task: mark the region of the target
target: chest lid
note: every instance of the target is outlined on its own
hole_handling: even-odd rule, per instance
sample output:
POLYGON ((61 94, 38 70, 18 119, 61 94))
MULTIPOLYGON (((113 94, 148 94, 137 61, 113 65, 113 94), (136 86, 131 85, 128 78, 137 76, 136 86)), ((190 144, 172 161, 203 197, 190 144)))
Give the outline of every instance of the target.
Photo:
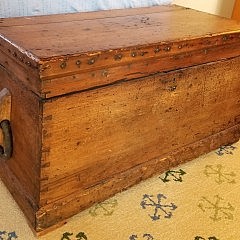
POLYGON ((49 98, 106 85, 121 81, 125 81, 157 73, 238 56, 240 55, 240 24, 235 21, 177 6, 176 5, 145 8, 104 11, 88 13, 65 14, 35 17, 8 18, 0 20, 0 64, 8 71, 14 73, 23 84, 42 98, 49 98))

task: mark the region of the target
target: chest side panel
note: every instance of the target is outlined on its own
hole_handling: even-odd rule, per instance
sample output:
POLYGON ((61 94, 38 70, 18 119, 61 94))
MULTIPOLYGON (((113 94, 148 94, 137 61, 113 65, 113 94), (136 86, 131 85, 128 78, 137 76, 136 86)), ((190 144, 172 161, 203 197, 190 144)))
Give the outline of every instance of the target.
MULTIPOLYGON (((133 81, 120 83, 97 89, 50 100, 44 104, 43 132, 43 148, 47 151, 42 160, 42 164, 41 189, 41 206, 49 205, 49 207, 43 207, 43 211, 54 211, 50 206, 58 204, 59 208, 56 212, 61 213, 63 199, 77 199, 78 194, 86 195, 89 190, 108 181, 115 176, 155 158, 167 155, 184 147, 201 141, 228 129, 233 129, 232 140, 238 137, 239 133, 238 125, 240 121, 240 101, 239 96, 240 90, 239 77, 240 57, 230 60, 218 62, 151 76, 133 81)), ((189 151, 194 155, 194 149, 189 151)))
MULTIPOLYGON (((33 227, 35 224, 35 213, 38 209, 39 193, 40 163, 40 158, 41 154, 40 149, 41 138, 40 129, 41 126, 40 121, 40 104, 39 99, 22 85, 19 83, 18 79, 15 75, 11 75, 7 70, 0 65, 0 90, 3 94, 5 90, 9 91, 11 101, 4 115, 2 111, 4 106, 0 100, 0 122, 6 119, 10 121, 12 133, 12 139, 13 141, 12 146, 13 150, 11 158, 7 160, 0 159, 0 176, 28 218, 28 219, 33 227)), ((0 139, 0 143, 3 147, 4 143, 3 135, 0 139)))

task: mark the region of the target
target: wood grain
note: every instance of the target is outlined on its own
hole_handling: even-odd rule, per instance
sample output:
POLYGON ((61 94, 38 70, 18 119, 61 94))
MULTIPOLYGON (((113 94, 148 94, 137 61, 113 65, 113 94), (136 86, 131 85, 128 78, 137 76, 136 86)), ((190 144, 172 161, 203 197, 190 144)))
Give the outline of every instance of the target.
MULTIPOLYGON (((42 83, 42 95, 46 98, 50 98, 76 92, 91 90, 93 88, 130 80, 166 71, 192 66, 203 63, 213 62, 222 59, 231 58, 240 55, 240 43, 233 42, 230 44, 221 45, 212 47, 204 45, 202 40, 202 43, 198 42, 198 44, 202 44, 205 48, 198 50, 193 50, 188 52, 178 53, 171 55, 158 58, 153 56, 149 59, 143 59, 142 61, 132 62, 130 61, 126 65, 104 66, 99 69, 94 69, 82 73, 76 72, 72 67, 72 71, 64 74, 54 78, 47 77, 42 83)), ((191 42, 187 43, 191 45, 191 42)))
MULTIPOLYGON (((173 71, 135 80, 112 85, 80 93, 45 101, 43 109, 44 114, 43 121, 43 148, 46 152, 42 160, 40 205, 44 210, 46 206, 54 206, 56 211, 51 208, 50 212, 56 212, 64 206, 67 200, 89 191, 96 186, 111 182, 115 177, 125 173, 136 166, 147 166, 151 160, 175 151, 180 151, 186 146, 199 143, 227 129, 231 129, 240 123, 239 75, 240 57, 235 59, 173 71)), ((82 201, 78 203, 78 210, 82 204, 86 207, 98 200, 90 200, 90 195, 87 202, 82 201)), ((51 218, 47 212, 40 216, 45 218, 44 214, 51 218)), ((233 141, 229 137, 227 141, 233 141)), ((137 177, 133 172, 133 178, 137 177)))
POLYGON ((3 88, 0 92, 0 121, 5 120, 3 119, 7 119, 10 120, 11 104, 11 95, 8 89, 7 88, 3 88))
POLYGON ((192 66, 193 64, 210 62, 219 59, 239 56, 240 26, 237 22, 189 9, 173 6, 160 6, 155 8, 110 11, 72 14, 51 16, 7 19, 1 20, 0 27, 0 61, 10 72, 13 64, 20 66, 15 69, 24 85, 42 98, 49 98, 54 96, 87 89, 93 86, 100 86, 126 78, 130 79, 145 76, 161 71, 167 71, 182 67, 192 66), (4 55, 9 56, 9 62, 5 64, 4 55), (172 61, 168 68, 161 66, 172 61), (115 77, 113 72, 122 73, 115 77), (69 75, 74 79, 69 82, 69 75), (143 69, 144 74, 139 69, 143 69))
POLYGON ((233 10, 232 19, 234 19, 240 21, 240 0, 235 0, 235 4, 233 10))
POLYGON ((0 159, 0 176, 8 187, 13 196, 19 204, 33 227, 35 226, 35 213, 38 209, 39 193, 40 162, 41 136, 40 132, 41 128, 40 119, 40 103, 38 98, 20 84, 17 77, 14 75, 10 75, 0 64, 0 90, 7 88, 11 95, 11 110, 9 118, 11 122, 13 137, 13 155, 11 159, 4 161, 0 159))
POLYGON ((192 159, 216 149, 220 146, 233 143, 239 140, 240 136, 240 124, 232 127, 216 134, 211 135, 201 140, 175 150, 157 158, 143 163, 143 164, 134 166, 134 167, 124 172, 114 175, 114 177, 108 179, 96 185, 82 191, 81 189, 77 192, 66 197, 55 202, 41 207, 37 213, 36 222, 37 224, 36 229, 38 236, 48 232, 49 227, 52 229, 62 225, 67 218, 73 216, 77 212, 83 211, 83 210, 97 202, 103 201, 117 193, 126 189, 137 183, 154 175, 159 174, 167 170, 192 159))
MULTIPOLYGON (((8 89, 4 88, 0 91, 0 122, 4 120, 10 120, 11 104, 11 95, 8 89)), ((1 130, 0 132, 0 144, 2 147, 3 143, 3 135, 1 130)))
POLYGON ((192 39, 211 35, 212 34, 232 33, 240 29, 240 24, 233 21, 189 9, 173 11, 153 12, 122 17, 107 17, 100 19, 94 19, 94 13, 88 13, 93 15, 93 19, 74 21, 52 22, 44 24, 40 24, 4 27, 0 28, 1 34, 17 45, 29 51, 34 55, 41 59, 45 59, 60 56, 68 56, 90 52, 95 53, 101 51, 106 51, 116 49, 122 49, 131 47, 142 46, 151 43, 171 42, 191 36, 192 39), (151 35, 151 41, 149 38, 151 35))

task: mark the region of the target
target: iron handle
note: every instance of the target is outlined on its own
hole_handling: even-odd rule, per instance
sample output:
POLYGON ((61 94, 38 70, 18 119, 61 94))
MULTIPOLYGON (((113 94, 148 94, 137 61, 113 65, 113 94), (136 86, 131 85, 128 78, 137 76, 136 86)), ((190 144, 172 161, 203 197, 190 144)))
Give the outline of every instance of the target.
POLYGON ((11 128, 10 121, 8 120, 2 120, 0 124, 0 129, 2 130, 3 136, 3 146, 0 145, 0 159, 7 160, 11 158, 13 149, 12 133, 11 128))

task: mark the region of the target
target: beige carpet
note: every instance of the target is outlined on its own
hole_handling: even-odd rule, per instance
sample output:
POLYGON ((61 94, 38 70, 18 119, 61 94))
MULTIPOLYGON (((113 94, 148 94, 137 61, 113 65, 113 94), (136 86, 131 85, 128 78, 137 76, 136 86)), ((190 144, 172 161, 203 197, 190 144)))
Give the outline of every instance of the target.
MULTIPOLYGON (((87 210, 68 220, 67 224, 60 228, 40 238, 40 240, 177 240, 240 240, 240 142, 229 146, 224 146, 219 149, 172 170, 165 173, 160 176, 156 176, 110 199, 87 210)), ((29 228, 23 215, 2 183, 0 181, 0 194, 1 198, 0 213, 0 240, 13 240, 15 239, 26 240, 36 239, 29 228)))

